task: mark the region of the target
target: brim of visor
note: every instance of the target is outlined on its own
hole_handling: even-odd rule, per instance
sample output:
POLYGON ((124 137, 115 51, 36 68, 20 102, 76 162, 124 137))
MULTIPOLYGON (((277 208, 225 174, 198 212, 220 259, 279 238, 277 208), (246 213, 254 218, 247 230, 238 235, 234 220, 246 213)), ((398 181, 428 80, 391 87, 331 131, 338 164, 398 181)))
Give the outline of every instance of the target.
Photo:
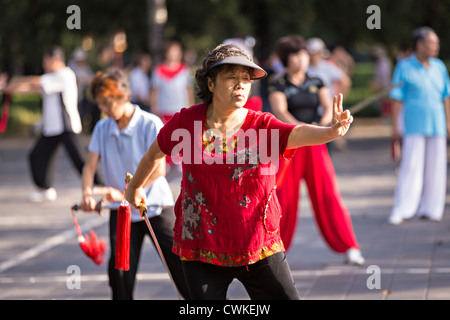
POLYGON ((210 67, 209 67, 208 71, 217 66, 227 64, 244 66, 252 68, 253 71, 251 77, 252 80, 256 80, 265 78, 267 76, 267 72, 259 66, 246 58, 243 56, 231 56, 215 63, 210 67))

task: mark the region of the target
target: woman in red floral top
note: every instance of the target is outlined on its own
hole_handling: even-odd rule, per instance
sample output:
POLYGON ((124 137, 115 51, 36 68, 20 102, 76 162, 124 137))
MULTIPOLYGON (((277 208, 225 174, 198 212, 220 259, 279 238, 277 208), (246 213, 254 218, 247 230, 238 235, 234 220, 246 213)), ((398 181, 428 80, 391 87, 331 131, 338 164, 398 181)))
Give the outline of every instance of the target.
POLYGON ((220 45, 209 53, 196 73, 196 81, 199 88, 198 96, 204 103, 180 110, 160 131, 158 137, 142 159, 127 189, 126 198, 134 207, 146 201, 141 187, 157 165, 167 154, 182 161, 183 175, 180 194, 175 207, 176 221, 174 229, 173 252, 179 254, 192 299, 225 299, 228 286, 235 277, 241 281, 252 299, 295 299, 299 298, 285 255, 279 229, 281 213, 275 190, 279 156, 289 158, 298 147, 326 143, 344 135, 353 119, 349 112, 342 112, 342 95, 334 98, 332 126, 327 128, 304 124, 294 125, 283 123, 270 114, 257 112, 244 108, 253 82, 266 76, 266 72, 254 63, 250 55, 234 45, 220 45))

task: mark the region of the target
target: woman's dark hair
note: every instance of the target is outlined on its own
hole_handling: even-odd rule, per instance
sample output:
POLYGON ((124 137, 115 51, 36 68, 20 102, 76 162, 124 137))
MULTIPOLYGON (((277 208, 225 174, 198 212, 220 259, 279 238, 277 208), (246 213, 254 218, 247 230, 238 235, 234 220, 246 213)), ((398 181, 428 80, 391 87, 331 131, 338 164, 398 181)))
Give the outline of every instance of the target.
POLYGON ((289 55, 298 52, 302 50, 307 50, 306 42, 302 36, 295 35, 293 36, 289 36, 283 37, 278 40, 275 45, 275 52, 278 56, 284 67, 287 67, 289 55))
POLYGON ((91 95, 93 99, 100 95, 105 96, 109 96, 118 99, 123 99, 129 97, 130 93, 130 87, 129 83, 128 78, 125 73, 121 70, 117 68, 111 68, 103 72, 99 71, 94 78, 91 83, 90 89, 91 95))
POLYGON ((232 56, 243 56, 249 60, 253 62, 253 57, 247 52, 243 50, 237 46, 232 44, 226 45, 221 44, 207 54, 207 56, 203 59, 202 66, 197 69, 195 75, 196 83, 199 89, 197 92, 197 97, 202 100, 206 104, 210 104, 212 101, 212 94, 208 87, 208 78, 215 82, 217 74, 227 65, 220 65, 211 69, 210 68, 213 64, 226 58, 232 56))

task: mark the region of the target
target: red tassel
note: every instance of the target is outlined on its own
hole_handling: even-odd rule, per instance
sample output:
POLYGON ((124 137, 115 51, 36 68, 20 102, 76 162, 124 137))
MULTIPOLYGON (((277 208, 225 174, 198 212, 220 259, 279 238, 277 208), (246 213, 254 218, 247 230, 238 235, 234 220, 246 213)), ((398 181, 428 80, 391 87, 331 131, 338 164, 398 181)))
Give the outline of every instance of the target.
POLYGON ((91 243, 91 256, 93 261, 98 265, 102 265, 104 261, 105 257, 106 248, 106 244, 103 238, 102 237, 99 241, 97 236, 93 230, 90 230, 91 238, 90 245, 91 243))
POLYGON ((120 206, 118 212, 117 220, 116 237, 115 265, 115 269, 121 270, 128 271, 130 267, 129 261, 130 257, 130 242, 131 220, 131 209, 128 203, 123 202, 120 206))
POLYGON ((106 249, 106 243, 103 238, 98 239, 96 233, 92 230, 90 230, 90 239, 87 233, 83 236, 81 232, 79 225, 75 216, 74 212, 72 212, 73 219, 77 230, 78 236, 78 241, 80 246, 82 250, 88 257, 92 259, 95 264, 100 265, 104 264, 106 249))

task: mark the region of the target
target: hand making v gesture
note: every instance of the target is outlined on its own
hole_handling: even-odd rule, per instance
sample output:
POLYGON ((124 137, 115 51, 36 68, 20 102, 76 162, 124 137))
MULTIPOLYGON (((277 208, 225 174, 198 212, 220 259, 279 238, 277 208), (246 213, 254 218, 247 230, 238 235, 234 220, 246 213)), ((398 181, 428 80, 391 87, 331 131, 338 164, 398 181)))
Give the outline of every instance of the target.
POLYGON ((338 96, 333 96, 333 102, 331 126, 332 133, 337 137, 344 136, 349 129, 350 125, 353 121, 353 118, 349 110, 343 111, 343 96, 341 92, 338 96))
POLYGON ((353 117, 351 115, 349 110, 343 111, 343 95, 339 93, 339 96, 334 96, 333 101, 331 127, 322 127, 306 124, 299 124, 292 130, 288 140, 287 149, 292 149, 304 146, 324 144, 345 135, 349 129, 350 125, 353 121, 353 117))

